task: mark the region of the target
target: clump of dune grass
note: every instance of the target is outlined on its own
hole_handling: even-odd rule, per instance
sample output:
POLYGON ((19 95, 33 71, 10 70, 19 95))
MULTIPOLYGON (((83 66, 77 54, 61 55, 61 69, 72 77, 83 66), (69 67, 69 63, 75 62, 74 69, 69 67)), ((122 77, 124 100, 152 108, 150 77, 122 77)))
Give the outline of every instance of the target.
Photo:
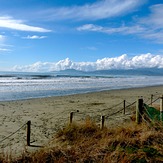
POLYGON ((65 127, 59 131, 58 132, 56 135, 59 139, 63 141, 65 140, 73 143, 82 139, 83 138, 88 138, 93 136, 99 132, 99 127, 92 121, 88 118, 87 117, 84 123, 77 124, 75 123, 69 124, 65 127))
MULTIPOLYGON (((42 163, 46 163, 52 162, 59 163, 70 162, 76 163, 80 162, 87 163, 106 163, 110 163, 125 162, 123 163, 132 162, 152 162, 163 162, 163 127, 161 123, 154 123, 151 125, 144 123, 138 125, 133 122, 124 125, 120 127, 110 128, 105 128, 101 130, 98 125, 97 125, 88 118, 85 122, 78 124, 73 123, 66 126, 57 132, 54 139, 50 141, 49 145, 47 147, 43 148, 37 152, 33 153, 25 153, 17 159, 9 160, 14 163, 18 162, 28 162, 33 163, 37 162, 42 163)), ((2 158, 0 162, 4 162, 6 161, 2 158)))

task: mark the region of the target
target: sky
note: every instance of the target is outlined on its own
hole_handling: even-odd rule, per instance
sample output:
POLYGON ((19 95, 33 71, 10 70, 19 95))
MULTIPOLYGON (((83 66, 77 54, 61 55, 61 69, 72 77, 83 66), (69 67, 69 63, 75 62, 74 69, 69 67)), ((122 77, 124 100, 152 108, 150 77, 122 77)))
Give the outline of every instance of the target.
POLYGON ((11 0, 0 0, 0 71, 29 71, 33 72, 44 71, 52 71, 68 69, 72 69, 88 71, 112 69, 153 68, 163 68, 163 0, 11 0))

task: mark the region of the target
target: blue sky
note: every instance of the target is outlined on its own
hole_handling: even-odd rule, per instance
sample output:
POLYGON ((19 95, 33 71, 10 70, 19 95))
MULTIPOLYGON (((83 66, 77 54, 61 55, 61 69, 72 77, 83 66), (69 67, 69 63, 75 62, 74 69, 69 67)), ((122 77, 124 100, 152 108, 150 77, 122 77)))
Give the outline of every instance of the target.
POLYGON ((163 7, 163 0, 76 0, 11 0, 0 0, 0 70, 25 71, 48 71, 61 70, 71 68, 89 71, 89 70, 139 68, 144 67, 154 67, 163 68, 163 19, 162 15, 163 7))

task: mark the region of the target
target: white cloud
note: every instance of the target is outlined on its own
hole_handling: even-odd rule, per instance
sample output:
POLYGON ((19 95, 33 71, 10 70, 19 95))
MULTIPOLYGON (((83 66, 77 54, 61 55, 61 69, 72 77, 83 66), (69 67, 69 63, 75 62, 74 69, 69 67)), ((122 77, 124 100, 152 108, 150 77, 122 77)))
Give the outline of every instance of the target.
POLYGON ((111 17, 117 16, 133 11, 137 7, 143 4, 147 0, 122 0, 124 1, 116 0, 99 0, 91 4, 86 4, 82 6, 75 6, 67 7, 55 8, 47 10, 42 11, 42 15, 44 16, 47 15, 47 18, 50 19, 57 20, 68 19, 87 20, 94 20, 105 19, 111 17))
POLYGON ((146 28, 146 30, 140 35, 143 37, 149 39, 154 40, 154 41, 162 44, 163 42, 163 21, 162 14, 163 8, 163 4, 156 4, 158 5, 154 5, 150 7, 151 13, 148 17, 142 18, 140 19, 138 23, 146 28))
POLYGON ((5 54, 9 52, 12 52, 14 47, 14 45, 8 44, 6 43, 9 37, 4 35, 0 35, 0 54, 5 54))
POLYGON ((103 31, 104 28, 102 26, 98 26, 93 24, 86 24, 77 28, 78 31, 94 31, 97 32, 95 31, 99 32, 103 31))
POLYGON ((141 34, 141 37, 152 40, 155 42, 160 43, 158 44, 163 44, 163 29, 162 31, 158 31, 150 30, 152 31, 147 31, 141 34))
POLYGON ((22 37, 25 39, 43 39, 48 37, 46 36, 39 36, 35 35, 31 36, 29 35, 26 37, 22 37))
POLYGON ((137 33, 135 34, 141 33, 145 31, 145 28, 142 27, 138 25, 128 27, 123 25, 123 26, 115 28, 114 28, 99 26, 92 24, 86 24, 77 28, 78 31, 85 31, 100 32, 110 34, 116 33, 129 34, 133 34, 137 33))
POLYGON ((24 66, 17 66, 13 67, 12 71, 30 71, 34 72, 41 71, 55 71, 69 69, 73 69, 87 71, 103 70, 114 69, 126 69, 145 68, 163 68, 163 55, 153 55, 149 53, 145 54, 143 54, 132 57, 128 57, 128 55, 126 54, 124 54, 118 57, 108 58, 99 59, 95 62, 74 62, 67 58, 58 62, 37 62, 33 64, 24 66))
POLYGON ((163 29, 163 19, 162 14, 163 8, 163 4, 156 4, 158 5, 154 5, 150 7, 151 13, 147 18, 142 18, 140 21, 140 23, 145 24, 151 26, 155 29, 161 29, 159 28, 163 29))
POLYGON ((5 39, 6 37, 4 35, 0 35, 0 43, 2 43, 5 39))
POLYGON ((143 18, 139 18, 134 22, 131 23, 135 25, 124 25, 117 27, 111 27, 101 26, 93 24, 85 24, 77 28, 78 31, 84 31, 99 32, 108 34, 112 34, 116 33, 119 34, 123 34, 127 35, 130 34, 134 35, 133 34, 142 38, 148 39, 161 44, 163 43, 163 21, 162 14, 161 14, 163 10, 163 4, 161 4, 157 5, 151 6, 151 12, 148 16, 143 18))
POLYGON ((24 31, 39 32, 52 32, 49 30, 44 28, 32 26, 24 24, 25 23, 21 20, 13 19, 12 17, 6 16, 0 16, 0 27, 3 28, 7 28, 15 30, 24 31))
POLYGON ((7 47, 12 47, 9 45, 5 44, 6 38, 6 36, 2 35, 0 35, 0 54, 4 54, 5 52, 9 52, 12 50, 7 47))
POLYGON ((50 68, 56 65, 54 63, 44 62, 45 63, 40 62, 36 62, 36 63, 29 65, 21 66, 17 66, 17 65, 12 68, 12 71, 18 71, 31 72, 46 71, 51 71, 52 69, 50 68))
POLYGON ((0 48, 0 52, 7 52, 12 51, 10 49, 2 48, 0 48))

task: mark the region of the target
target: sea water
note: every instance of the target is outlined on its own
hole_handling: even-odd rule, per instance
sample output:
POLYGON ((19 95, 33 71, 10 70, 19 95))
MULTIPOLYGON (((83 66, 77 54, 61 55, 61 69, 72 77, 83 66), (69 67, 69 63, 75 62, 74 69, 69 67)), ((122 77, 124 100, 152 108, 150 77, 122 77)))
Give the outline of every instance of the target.
POLYGON ((100 76, 95 74, 91 75, 86 74, 78 75, 59 75, 55 73, 24 73, 4 72, 0 72, 0 101, 20 100, 23 99, 38 98, 54 96, 60 96, 67 95, 84 93, 91 92, 116 89, 131 88, 158 85, 163 85, 163 76, 145 76, 141 75, 137 76, 136 75, 132 76, 124 75, 102 75, 100 76))

